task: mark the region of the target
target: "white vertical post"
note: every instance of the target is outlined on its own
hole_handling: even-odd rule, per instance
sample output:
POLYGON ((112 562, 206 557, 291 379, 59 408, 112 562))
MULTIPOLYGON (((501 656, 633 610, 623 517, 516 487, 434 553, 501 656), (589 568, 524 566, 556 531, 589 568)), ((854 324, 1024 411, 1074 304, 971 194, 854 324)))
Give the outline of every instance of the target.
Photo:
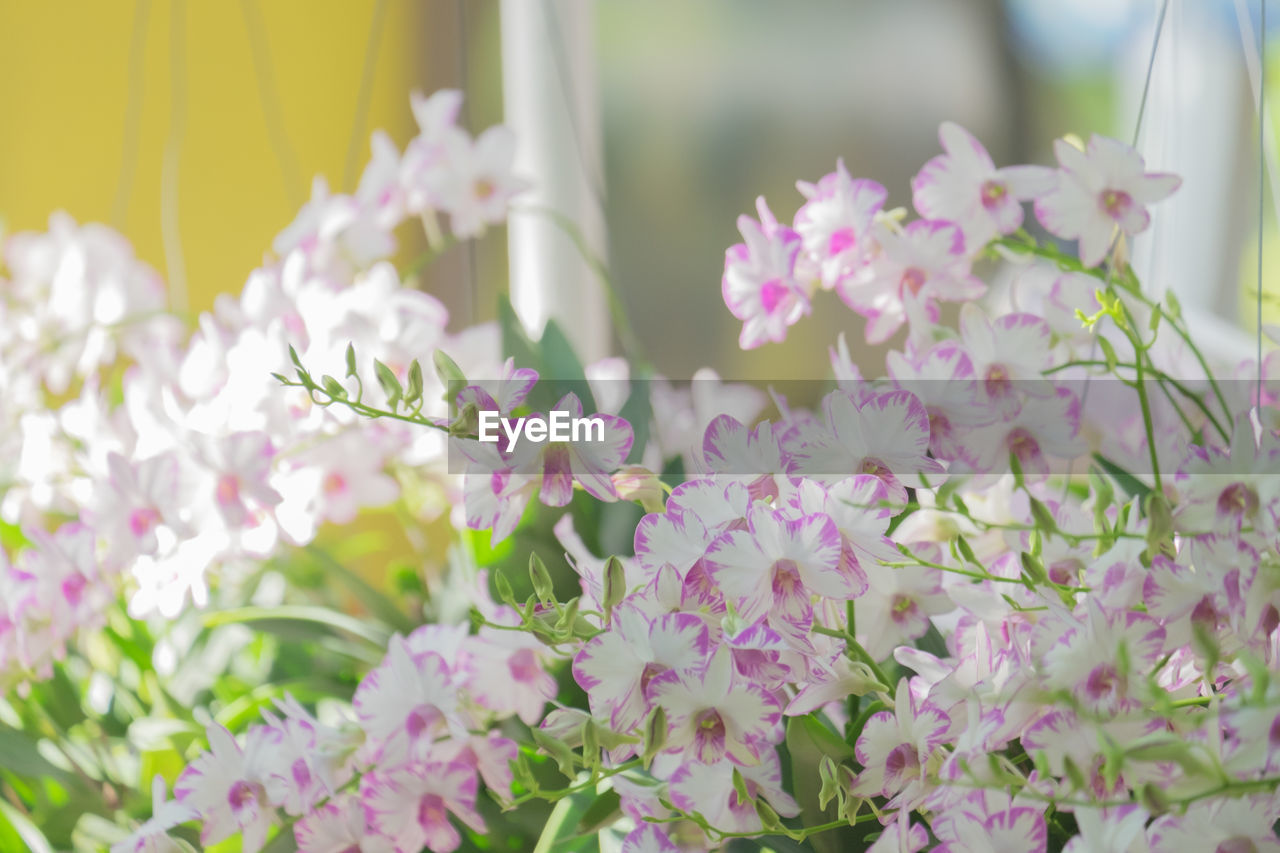
MULTIPOLYGON (((517 207, 554 210, 577 225, 592 255, 604 259, 605 229, 602 206, 602 151, 594 36, 594 3, 589 0, 502 0, 500 8, 505 120, 517 137, 516 169, 535 185, 518 199, 517 207)), ((548 319, 556 319, 585 363, 610 354, 610 323, 603 287, 573 241, 544 212, 514 210, 509 226, 510 294, 515 311, 531 335, 539 336, 548 319)))
MULTIPOLYGON (((1252 356, 1252 342, 1238 327, 1240 227, 1245 221, 1238 215, 1241 199, 1251 198, 1252 172, 1239 166, 1249 149, 1242 141, 1249 126, 1250 111, 1239 40, 1216 14, 1222 12, 1206 3, 1172 0, 1153 72, 1139 146, 1150 170, 1178 173, 1184 180, 1176 195, 1152 208, 1152 227, 1135 241, 1132 262, 1145 290, 1157 298, 1171 289, 1181 303, 1192 334, 1212 359, 1233 362, 1252 356)), ((1139 29, 1122 70, 1127 98, 1122 100, 1125 118, 1120 127, 1133 127, 1151 44, 1151 29, 1139 29)))

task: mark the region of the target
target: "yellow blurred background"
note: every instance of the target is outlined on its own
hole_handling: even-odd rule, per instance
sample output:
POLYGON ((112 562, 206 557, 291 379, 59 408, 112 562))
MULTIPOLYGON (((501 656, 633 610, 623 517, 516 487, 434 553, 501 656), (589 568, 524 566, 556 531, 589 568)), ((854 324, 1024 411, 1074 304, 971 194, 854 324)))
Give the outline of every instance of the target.
MULTIPOLYGON (((170 227, 179 240, 190 310, 207 310, 218 292, 237 292, 272 241, 309 196, 312 175, 325 174, 334 190, 351 190, 368 156, 370 131, 383 127, 401 144, 413 133, 408 91, 457 84, 447 65, 452 56, 428 56, 423 35, 433 23, 459 34, 455 4, 380 0, 187 3, 149 0, 67 4, 0 1, 0 215, 9 230, 44 229, 50 211, 63 208, 79 221, 99 221, 116 227, 132 241, 139 255, 171 279, 175 259, 166 259, 163 223, 171 213, 170 227)), ((447 48, 456 39, 437 40, 447 48)))

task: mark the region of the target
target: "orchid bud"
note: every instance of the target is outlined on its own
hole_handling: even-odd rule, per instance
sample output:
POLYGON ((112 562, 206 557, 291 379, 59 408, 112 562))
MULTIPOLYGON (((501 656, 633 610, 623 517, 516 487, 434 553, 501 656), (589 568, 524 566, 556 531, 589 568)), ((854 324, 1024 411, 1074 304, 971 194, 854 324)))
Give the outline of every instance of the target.
POLYGON ((622 468, 612 475, 612 481, 620 499, 639 502, 647 512, 663 512, 663 491, 661 481, 657 474, 642 466, 636 465, 629 465, 622 468))

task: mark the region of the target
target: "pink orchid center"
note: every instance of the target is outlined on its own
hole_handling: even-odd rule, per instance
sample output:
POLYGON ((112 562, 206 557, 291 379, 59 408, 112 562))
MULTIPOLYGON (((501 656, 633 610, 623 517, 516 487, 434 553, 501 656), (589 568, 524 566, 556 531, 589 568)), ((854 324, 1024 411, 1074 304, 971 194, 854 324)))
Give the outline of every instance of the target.
POLYGON ((788 287, 778 278, 766 280, 761 286, 760 293, 761 305, 767 314, 774 314, 785 300, 789 292, 788 287))
POLYGON ((1067 586, 1072 586, 1078 581, 1080 574, 1084 567, 1080 560, 1073 558, 1069 558, 1052 562, 1047 568, 1047 573, 1050 581, 1056 584, 1067 586))
POLYGON ((898 784, 909 779, 918 777, 920 773, 920 765, 919 756, 914 746, 907 744, 901 744, 889 752, 885 760, 885 774, 888 779, 895 780, 898 784))
POLYGON ((347 488, 347 482, 344 476, 337 472, 331 472, 324 477, 322 488, 325 494, 331 496, 343 493, 347 488))
POLYGON ((902 274, 899 285, 899 296, 905 296, 908 292, 913 296, 918 296, 927 280, 926 274, 918 268, 910 267, 905 270, 902 274))
POLYGON ((1196 605, 1189 616, 1193 623, 1211 629, 1216 629, 1223 621, 1222 616, 1219 612, 1212 597, 1205 595, 1196 605))
POLYGON ((496 192, 496 186, 494 182, 486 178, 481 178, 476 180, 473 187, 473 191, 476 198, 481 201, 486 201, 494 196, 496 192))
POLYGON ((1114 697, 1119 693, 1122 685, 1121 679, 1117 670, 1113 665, 1104 663, 1094 667, 1090 672, 1085 683, 1085 691, 1087 696, 1094 701, 1099 701, 1114 697))
POLYGON ((416 741, 425 734, 434 729, 443 718, 441 712, 433 705, 423 705, 411 711, 406 718, 405 727, 410 739, 416 741))
POLYGON ((708 709, 703 711, 695 718, 694 733, 694 744, 695 750, 700 760, 707 762, 717 760, 723 753, 727 732, 727 728, 723 719, 716 709, 708 709))
POLYGON ((829 238, 828 251, 829 256, 836 256, 848 249, 853 248, 856 244, 856 236, 853 227, 846 227, 835 230, 829 238))
POLYGON ((255 786, 246 780, 237 780, 228 791, 227 800, 232 812, 237 814, 254 804, 258 801, 258 793, 255 786))
POLYGON ((233 505, 239 501, 240 491, 240 482, 238 477, 232 474, 224 474, 219 478, 216 489, 216 498, 218 503, 223 506, 233 505))
POLYGON ((994 364, 988 367, 984 380, 984 386, 989 396, 996 398, 1008 397, 1012 390, 1012 381, 1009 371, 1002 364, 994 364))
POLYGON ((1103 211, 1113 219, 1118 220, 1124 217, 1133 206, 1132 196, 1121 190, 1108 189, 1102 192, 1100 199, 1100 205, 1103 211))
POLYGON ((82 600, 84 591, 88 583, 86 578, 82 575, 78 574, 74 574, 62 582, 61 589, 65 601, 73 607, 77 606, 82 600))
POLYGON ((980 193, 981 203, 985 209, 992 210, 1001 204, 1008 195, 1008 188, 1003 182, 993 179, 988 179, 981 184, 980 193))
POLYGON ((419 824, 424 830, 447 823, 448 819, 447 811, 443 798, 436 794, 423 794, 419 802, 417 819, 419 824))
POLYGON ((513 678, 521 684, 531 684, 539 677, 540 669, 536 656, 532 649, 522 648, 512 654, 508 660, 508 668, 513 678))
POLYGON ((1242 519, 1252 517, 1257 511, 1259 504, 1259 500, 1256 492, 1244 483, 1237 482, 1230 485, 1220 493, 1217 505, 1218 514, 1220 518, 1231 518, 1242 519))
POLYGON ((1274 605, 1269 604, 1264 610, 1261 616, 1260 621, 1263 635, 1268 636, 1276 631, 1280 626, 1280 610, 1274 605))
POLYGON ((1039 459, 1040 451, 1039 444, 1029 432, 1021 428, 1010 431, 1008 438, 1008 445, 1011 453, 1023 464, 1039 459))
POLYGON ((796 562, 788 559, 781 559, 774 563, 772 571, 772 587, 775 598, 788 598, 803 594, 803 585, 796 562))
POLYGON ((939 437, 950 436, 952 429, 948 415, 940 411, 930 410, 928 416, 931 436, 939 437))
POLYGON ((879 459, 871 458, 864 458, 857 473, 865 474, 877 477, 883 480, 891 476, 891 472, 887 465, 879 459))
POLYGON ((667 671, 668 667, 656 662, 647 662, 641 672, 640 681, 641 694, 646 694, 648 686, 652 679, 663 672, 667 671))
POLYGON ((142 537, 148 534, 159 523, 160 517, 158 511, 150 507, 135 509, 129 516, 130 529, 135 537, 142 537))
POLYGON ((312 779, 312 775, 305 759, 300 758, 295 760, 290 769, 292 777, 298 789, 303 789, 309 787, 312 779))
POLYGON ((918 604, 913 598, 899 593, 894 595, 891 601, 891 617, 895 623, 902 624, 913 621, 918 611, 918 604))

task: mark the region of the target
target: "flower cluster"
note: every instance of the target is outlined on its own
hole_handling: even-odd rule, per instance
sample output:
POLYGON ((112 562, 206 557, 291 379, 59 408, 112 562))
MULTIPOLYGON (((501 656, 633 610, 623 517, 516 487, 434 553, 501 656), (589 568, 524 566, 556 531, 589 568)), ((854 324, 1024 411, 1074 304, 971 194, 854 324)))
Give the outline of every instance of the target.
MULTIPOLYGON (((623 850, 706 849, 735 834, 812 832, 878 819, 874 850, 1029 851, 1053 849, 1151 851, 1276 844, 1280 706, 1272 685, 1280 623, 1274 571, 1280 564, 1280 436, 1249 413, 1260 401, 1222 389, 1211 373, 1195 392, 1173 378, 1195 369, 1194 350, 1160 347, 1138 331, 1166 323, 1188 342, 1176 312, 1143 297, 1124 265, 1096 269, 1117 240, 1147 227, 1146 205, 1174 191, 1176 178, 1145 173, 1140 158, 1120 143, 1096 137, 1085 152, 1059 142, 1060 169, 995 168, 981 146, 959 127, 942 126, 944 150, 912 182, 920 220, 905 225, 879 210, 886 192, 839 169, 802 191, 807 200, 789 230, 760 203, 760 222, 741 221, 745 243, 728 251, 723 291, 730 310, 744 321, 743 347, 781 338, 822 285, 868 318, 867 340, 878 343, 907 321, 906 347, 887 355, 887 380, 863 381, 843 345, 832 356, 839 385, 814 412, 783 407, 781 419, 747 424, 723 414, 704 430, 700 468, 639 524, 619 597, 573 655, 573 674, 591 702, 588 726, 609 732, 614 744, 582 757, 585 768, 604 767, 633 826, 623 850), (822 732, 822 803, 839 803, 835 824, 789 821, 800 809, 782 782, 779 749, 791 730, 822 732), (1020 267, 1015 310, 994 314, 971 301, 985 290, 971 269, 994 242, 1020 267), (1017 232, 1025 199, 1052 234, 1080 240, 1079 264, 1017 232), (938 322, 940 301, 964 302, 955 327, 938 322)), ((562 733, 567 719, 558 712, 543 725, 562 733)))
POLYGON ((459 584, 471 624, 427 624, 394 636, 351 693, 321 707, 281 698, 246 729, 213 721, 167 802, 159 780, 153 814, 113 851, 173 851, 182 824, 198 823, 206 845, 239 835, 248 852, 290 833, 303 853, 444 853, 495 827, 492 807, 568 799, 580 821, 551 820, 540 847, 593 832, 624 853, 713 850, 736 836, 839 834, 842 847, 876 852, 1271 850, 1280 806, 1280 395, 1275 352, 1231 378, 1196 349, 1176 302, 1150 299, 1124 261, 1123 242, 1148 227, 1148 208, 1178 187, 1116 140, 1056 144, 1057 167, 998 167, 969 132, 944 123, 942 149, 911 182, 917 219, 885 209, 886 189, 844 168, 798 187, 805 200, 788 228, 762 202, 727 255, 721 290, 747 348, 782 339, 828 289, 864 318, 867 344, 889 343, 881 378, 867 378, 843 337, 831 351, 832 381, 808 402, 700 376, 689 390, 613 360, 568 371, 587 379, 574 391, 547 364, 519 364, 487 327, 449 335, 440 303, 405 286, 388 261, 399 222, 420 216, 437 243, 441 215, 460 239, 502 219, 521 182, 510 174, 512 139, 499 127, 473 140, 456 126, 456 92, 413 101, 421 132, 402 154, 381 134, 355 196, 331 195, 322 183, 237 300, 223 299, 187 342, 161 312, 159 283, 113 235, 55 218, 50 235, 13 237, 5 255, 22 321, 3 333, 11 467, 1 509, 9 557, 0 568, 0 684, 19 684, 44 675, 77 631, 93 630, 123 588, 135 618, 205 602, 209 568, 253 564, 396 497, 403 477, 426 478, 454 504, 454 526, 490 532, 490 546, 524 547, 516 532, 540 505, 581 594, 561 601, 549 567, 534 553, 524 601, 501 571, 473 573, 459 584), (528 418, 547 408, 576 415, 599 408, 598 440, 480 442, 477 412, 528 418), (578 534, 607 518, 631 537, 628 553, 600 556, 578 534), (1005 295, 984 301, 983 262, 1001 261, 1013 282, 1005 295), (1071 254, 1022 230, 1027 202, 1050 235, 1078 243, 1071 254), (416 359, 435 349, 438 377, 425 377, 416 359))
POLYGON ((913 203, 921 218, 903 225, 901 211, 883 211, 888 191, 875 181, 851 178, 843 164, 815 184, 797 184, 806 201, 794 217, 793 228, 780 225, 762 198, 758 203, 760 222, 742 216, 738 225, 745 241, 727 250, 723 283, 724 300, 734 316, 744 321, 740 342, 744 349, 784 340, 787 329, 807 313, 816 290, 833 288, 850 308, 867 319, 866 341, 881 344, 907 323, 913 342, 925 341, 938 318, 940 302, 968 302, 984 294, 986 285, 972 274, 973 260, 996 237, 1017 233, 1025 218, 1021 202, 1034 200, 1037 219, 1052 235, 1079 241, 1079 257, 1086 266, 1099 265, 1120 233, 1132 237, 1149 226, 1147 206, 1168 196, 1180 185, 1177 176, 1147 173, 1140 156, 1122 143, 1095 135, 1084 152, 1063 139, 1054 147, 1060 167, 1016 166, 997 169, 985 148, 964 129, 948 121, 939 131, 945 153, 928 161, 912 181, 913 203))
POLYGON ((359 348, 362 369, 379 360, 404 379, 414 357, 443 345, 476 372, 497 371, 497 330, 485 326, 446 334, 447 312, 435 297, 404 286, 388 260, 396 247, 394 230, 405 218, 447 216, 458 239, 505 218, 509 198, 524 186, 511 172, 513 153, 509 131, 498 126, 474 141, 454 123, 462 95, 448 90, 413 103, 421 131, 401 157, 383 134, 374 138, 374 156, 354 196, 332 195, 317 181, 316 196, 274 243, 278 258, 253 272, 238 299, 222 296, 188 339, 176 317, 163 312, 163 284, 119 236, 100 225, 79 226, 62 213, 52 217, 48 234, 15 234, 4 243, 6 312, 17 319, 0 333, 0 380, 6 388, 3 520, 20 552, 0 569, 0 686, 44 678, 76 632, 102 624, 106 604, 124 587, 133 617, 177 615, 187 601, 207 602, 209 570, 262 561, 282 546, 310 543, 321 523, 349 523, 360 509, 395 500, 400 487, 387 470, 392 459, 444 468, 444 441, 411 428, 394 429, 317 405, 303 392, 281 394, 271 372, 289 369, 291 350, 341 375, 347 349, 359 348))
MULTIPOLYGON (((244 851, 261 850, 269 829, 282 822, 291 823, 299 851, 307 853, 354 849, 367 853, 422 849, 448 851, 457 848, 461 838, 450 817, 483 834, 486 825, 475 808, 479 779, 493 792, 510 794, 517 744, 491 728, 511 716, 534 724, 555 694, 555 681, 542 666, 549 652, 529 635, 488 627, 470 636, 466 626, 425 625, 405 637, 393 637, 385 659, 366 674, 353 696, 354 717, 333 725, 323 724, 292 698, 284 702, 238 740, 217 723, 208 727, 209 750, 190 764, 177 781, 171 809, 202 824, 201 842, 210 845, 240 832, 244 851)), ((143 826, 118 849, 131 850, 168 841, 169 821, 143 826)), ((515 624, 515 614, 477 592, 476 605, 496 624, 515 624)))

